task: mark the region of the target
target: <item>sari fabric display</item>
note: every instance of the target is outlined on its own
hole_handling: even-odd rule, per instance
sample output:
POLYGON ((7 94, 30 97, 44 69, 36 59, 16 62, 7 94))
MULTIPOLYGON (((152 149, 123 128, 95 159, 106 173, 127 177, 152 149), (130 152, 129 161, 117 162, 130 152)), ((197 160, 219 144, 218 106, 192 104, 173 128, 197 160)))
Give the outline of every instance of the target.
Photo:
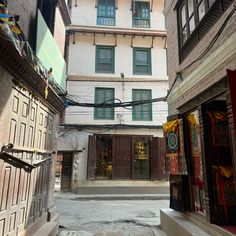
POLYGON ((191 155, 193 170, 193 189, 194 203, 195 211, 203 215, 206 215, 205 200, 204 180, 203 177, 202 155, 201 147, 200 130, 200 128, 197 111, 196 113, 192 113, 188 115, 187 119, 188 119, 189 130, 190 140, 190 147, 191 155))
POLYGON ((183 127, 183 121, 182 119, 178 119, 176 120, 170 121, 163 125, 166 141, 166 173, 172 175, 186 175, 188 174, 184 150, 183 127))

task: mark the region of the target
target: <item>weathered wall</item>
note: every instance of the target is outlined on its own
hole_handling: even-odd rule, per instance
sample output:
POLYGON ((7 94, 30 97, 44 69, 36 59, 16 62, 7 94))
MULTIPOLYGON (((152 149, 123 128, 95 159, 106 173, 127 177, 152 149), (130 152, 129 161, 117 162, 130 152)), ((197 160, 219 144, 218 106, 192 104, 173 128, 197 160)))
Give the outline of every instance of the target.
POLYGON ((35 49, 36 30, 37 26, 36 16, 37 14, 37 8, 38 0, 10 0, 12 1, 8 1, 8 9, 10 13, 15 14, 20 16, 19 21, 20 26, 21 26, 24 33, 32 48, 35 49))
MULTIPOLYGON (((169 110, 171 114, 177 113, 177 108, 199 94, 207 88, 226 76, 226 69, 236 69, 236 36, 235 32, 236 22, 236 14, 234 14, 232 18, 231 18, 223 32, 214 45, 204 57, 186 70, 183 71, 183 82, 175 87, 168 99, 169 110)), ((164 12, 166 16, 167 39, 168 51, 167 49, 169 82, 172 86, 176 76, 176 72, 181 70, 199 56, 209 44, 221 26, 226 17, 232 9, 233 4, 223 15, 201 40, 181 64, 179 64, 178 42, 177 19, 177 14, 174 8, 177 1, 171 1, 167 0, 165 4, 165 8, 164 12)))

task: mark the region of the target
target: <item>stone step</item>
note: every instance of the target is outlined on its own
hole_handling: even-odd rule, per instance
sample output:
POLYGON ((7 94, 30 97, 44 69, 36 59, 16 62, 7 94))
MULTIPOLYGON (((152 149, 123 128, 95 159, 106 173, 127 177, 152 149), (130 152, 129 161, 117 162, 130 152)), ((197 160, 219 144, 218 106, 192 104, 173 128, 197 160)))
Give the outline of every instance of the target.
POLYGON ((103 187, 100 186, 87 186, 83 187, 79 187, 77 191, 78 194, 123 194, 169 194, 169 186, 124 186, 103 187))
POLYGON ((160 211, 161 227, 163 231, 165 231, 168 236, 202 236, 235 236, 235 235, 231 233, 216 225, 212 224, 209 223, 199 217, 195 216, 192 214, 178 212, 171 209, 163 209, 160 211))

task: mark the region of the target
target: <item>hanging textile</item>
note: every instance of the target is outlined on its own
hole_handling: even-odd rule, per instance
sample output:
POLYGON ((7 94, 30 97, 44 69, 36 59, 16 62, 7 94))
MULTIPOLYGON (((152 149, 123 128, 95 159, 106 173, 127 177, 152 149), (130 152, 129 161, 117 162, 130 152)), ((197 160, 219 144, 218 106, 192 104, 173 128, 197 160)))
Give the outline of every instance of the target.
POLYGON ((201 147, 201 143, 200 126, 199 121, 198 112, 195 111, 187 116, 189 130, 190 146, 191 155, 193 170, 193 180, 192 184, 194 199, 195 211, 200 214, 204 215, 206 214, 205 199, 204 181, 203 174, 202 154, 201 147))
POLYGON ((167 174, 176 175, 187 175, 187 168, 184 149, 184 145, 183 126, 183 119, 180 119, 176 120, 170 121, 163 125, 164 132, 166 140, 166 172, 167 174))
POLYGON ((228 124, 227 113, 225 112, 207 112, 208 116, 210 117, 212 130, 212 135, 213 145, 216 146, 229 146, 229 141, 230 143, 228 124))

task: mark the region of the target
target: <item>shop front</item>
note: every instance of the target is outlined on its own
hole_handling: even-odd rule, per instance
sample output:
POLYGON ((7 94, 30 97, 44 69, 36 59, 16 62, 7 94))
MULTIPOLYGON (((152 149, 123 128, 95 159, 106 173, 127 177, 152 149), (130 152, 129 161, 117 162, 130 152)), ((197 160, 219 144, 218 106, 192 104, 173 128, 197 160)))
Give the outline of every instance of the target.
POLYGON ((236 71, 228 71, 228 77, 223 79, 215 84, 204 92, 180 107, 178 116, 169 117, 168 122, 163 126, 165 134, 167 148, 166 157, 166 169, 170 176, 170 188, 171 196, 170 207, 179 211, 189 211, 194 213, 212 223, 224 226, 236 224, 236 191, 235 178, 236 174, 235 169, 236 152, 235 143, 235 117, 236 112, 235 107, 236 100, 235 93, 232 92, 236 85, 236 71))
POLYGON ((165 146, 162 138, 160 138, 149 136, 121 135, 93 135, 95 136, 90 136, 89 141, 88 164, 87 178, 91 180, 129 180, 133 179, 136 180, 161 179, 165 178, 164 166, 165 146))

